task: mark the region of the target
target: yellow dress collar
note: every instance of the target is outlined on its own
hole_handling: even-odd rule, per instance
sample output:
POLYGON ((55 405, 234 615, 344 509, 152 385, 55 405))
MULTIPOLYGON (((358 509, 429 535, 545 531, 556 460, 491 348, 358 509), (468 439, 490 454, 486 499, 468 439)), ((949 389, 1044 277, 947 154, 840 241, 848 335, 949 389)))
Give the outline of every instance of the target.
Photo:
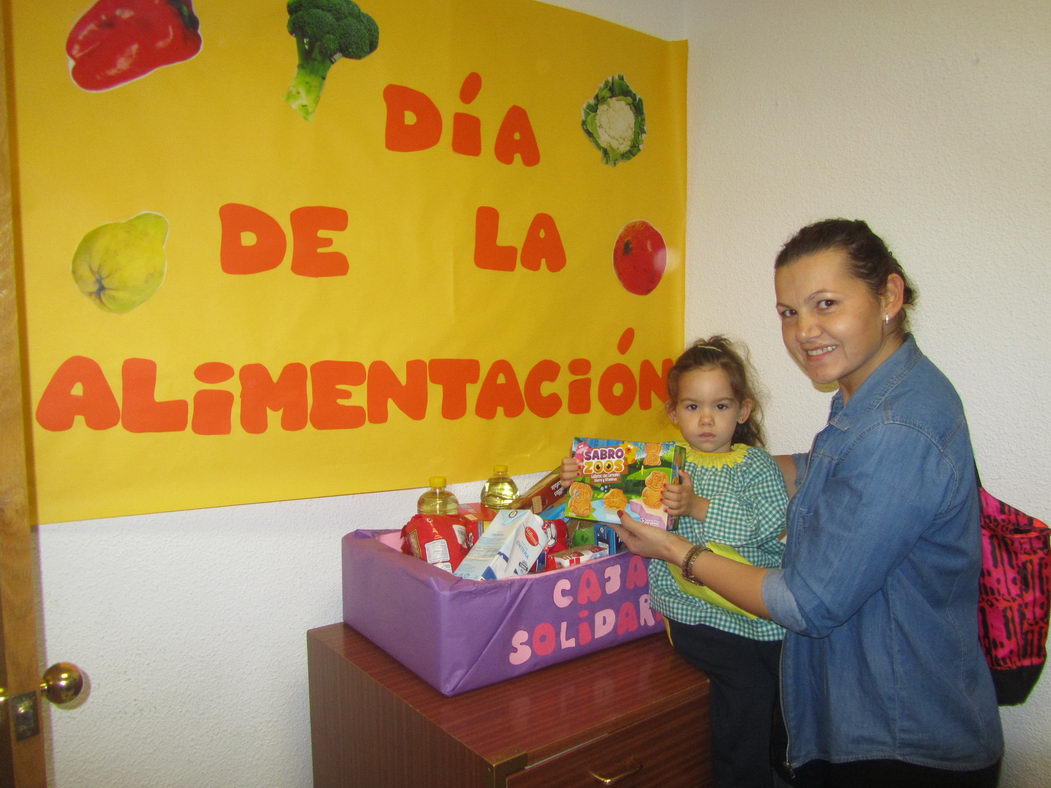
POLYGON ((731 450, 727 452, 714 453, 704 452, 694 449, 687 444, 684 444, 686 448, 686 460, 698 466, 717 467, 730 467, 743 462, 749 448, 746 444, 739 443, 731 445, 731 450))

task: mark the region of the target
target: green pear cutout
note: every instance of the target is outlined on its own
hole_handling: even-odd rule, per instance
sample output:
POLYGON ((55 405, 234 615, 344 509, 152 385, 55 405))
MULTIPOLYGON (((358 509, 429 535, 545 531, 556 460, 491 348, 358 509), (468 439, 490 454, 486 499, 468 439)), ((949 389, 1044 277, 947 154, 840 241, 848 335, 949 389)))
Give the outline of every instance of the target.
POLYGON ((153 212, 143 212, 126 221, 104 224, 88 232, 79 243, 72 260, 72 275, 79 289, 102 310, 117 313, 125 313, 142 304, 153 295, 164 281, 166 270, 166 260, 164 245, 168 231, 168 223, 165 217, 153 212))

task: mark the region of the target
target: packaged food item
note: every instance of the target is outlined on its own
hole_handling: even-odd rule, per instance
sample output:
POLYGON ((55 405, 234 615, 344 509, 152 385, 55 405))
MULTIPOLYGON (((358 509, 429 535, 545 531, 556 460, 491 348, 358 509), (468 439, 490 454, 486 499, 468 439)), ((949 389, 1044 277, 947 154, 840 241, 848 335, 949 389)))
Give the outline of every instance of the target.
POLYGON ((626 549, 611 524, 605 523, 594 523, 594 544, 605 547, 610 555, 614 555, 626 551, 626 549))
POLYGON ((510 508, 516 508, 511 506, 518 496, 518 489, 516 483, 508 474, 508 467, 504 465, 494 465, 493 474, 483 485, 480 498, 482 504, 491 509, 496 510, 510 508))
POLYGON ((593 544, 597 544, 597 532, 600 524, 590 521, 582 520, 570 517, 567 521, 567 527, 569 535, 569 541, 567 547, 576 547, 593 544))
POLYGON ((474 546, 454 571, 457 576, 469 579, 496 579, 528 573, 544 548, 551 539, 542 517, 525 510, 500 510, 474 546))
POLYGON ((591 438, 574 438, 572 452, 580 467, 580 476, 570 484, 567 492, 566 513, 569 517, 608 523, 619 523, 618 511, 625 511, 635 520, 674 531, 675 518, 664 511, 661 500, 664 486, 676 479, 685 459, 685 449, 674 442, 653 443, 591 438))
POLYGON ((401 531, 401 552, 415 556, 435 566, 453 573, 467 554, 471 546, 477 542, 481 526, 477 520, 462 515, 427 515, 417 514, 412 517, 401 531))
POLYGON ((570 546, 567 522, 561 518, 551 519, 544 518, 545 528, 551 538, 546 547, 542 550, 533 567, 533 571, 539 573, 555 568, 555 563, 551 557, 555 553, 566 549, 570 546))
POLYGON ((553 554, 552 557, 557 568, 562 568, 579 564, 598 558, 606 557, 611 554, 605 546, 594 544, 571 548, 553 554))
POLYGON ((460 505, 460 517, 465 521, 466 535, 466 546, 468 551, 474 546, 488 523, 492 518, 493 514, 491 513, 486 517, 483 512, 488 510, 477 511, 473 507, 460 505))
POLYGON ((565 511, 566 505, 565 497, 563 495, 557 502, 538 513, 541 518, 545 520, 566 519, 566 515, 565 511))
POLYGON ((496 515, 496 510, 491 509, 479 502, 473 502, 469 503, 460 503, 459 508, 460 514, 480 521, 483 531, 496 515))
POLYGON ((556 468, 534 484, 528 490, 517 497, 510 507, 514 509, 528 509, 535 513, 540 514, 560 500, 565 493, 561 479, 561 468, 556 468))
POLYGON ((421 514, 455 515, 459 513, 459 502, 453 493, 446 488, 447 478, 443 476, 433 476, 429 478, 429 489, 420 496, 417 503, 417 511, 421 514))

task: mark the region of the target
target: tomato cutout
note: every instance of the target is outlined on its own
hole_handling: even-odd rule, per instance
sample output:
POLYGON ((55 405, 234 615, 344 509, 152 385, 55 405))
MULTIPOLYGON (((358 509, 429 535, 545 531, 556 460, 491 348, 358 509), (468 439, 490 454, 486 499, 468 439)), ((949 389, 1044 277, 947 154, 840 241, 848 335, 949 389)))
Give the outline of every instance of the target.
POLYGON ((628 291, 638 295, 645 295, 653 291, 660 282, 666 266, 666 247, 663 237, 652 225, 642 219, 625 225, 618 236, 613 253, 613 266, 619 280, 628 291))

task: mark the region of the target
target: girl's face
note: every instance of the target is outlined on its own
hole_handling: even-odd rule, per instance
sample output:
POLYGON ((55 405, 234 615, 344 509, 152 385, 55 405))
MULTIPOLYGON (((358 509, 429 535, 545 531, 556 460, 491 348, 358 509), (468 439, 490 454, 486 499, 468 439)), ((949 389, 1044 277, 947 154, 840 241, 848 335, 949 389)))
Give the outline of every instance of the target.
POLYGON ((817 384, 838 383, 846 402, 871 373, 902 344, 900 333, 888 326, 885 317, 893 318, 901 308, 902 280, 896 274, 889 277, 885 293, 876 297, 865 282, 852 274, 846 253, 839 249, 830 249, 800 258, 775 270, 775 287, 784 343, 789 352, 810 378, 817 384))
POLYGON ((669 410, 672 422, 678 426, 685 441, 695 450, 712 453, 729 451, 736 426, 748 420, 753 404, 748 400, 741 402, 736 399, 725 370, 714 366, 696 368, 683 373, 679 378, 678 398, 669 410))

